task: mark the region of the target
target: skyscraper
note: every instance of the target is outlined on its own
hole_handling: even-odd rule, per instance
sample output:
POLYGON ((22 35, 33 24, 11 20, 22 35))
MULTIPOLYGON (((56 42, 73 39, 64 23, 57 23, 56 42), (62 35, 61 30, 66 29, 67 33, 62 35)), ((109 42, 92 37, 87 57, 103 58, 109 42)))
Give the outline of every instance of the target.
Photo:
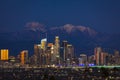
POLYGON ((95 61, 96 65, 100 65, 101 64, 100 60, 101 62, 100 58, 102 50, 101 47, 97 47, 94 49, 95 61))
POLYGON ((55 45, 52 45, 51 48, 51 63, 52 65, 57 63, 57 57, 55 56, 57 56, 56 52, 56 48, 55 45))
POLYGON ((41 47, 44 51, 46 49, 47 41, 47 39, 45 38, 41 40, 41 47))
POLYGON ((49 66, 50 66, 51 62, 51 48, 53 44, 54 43, 48 43, 48 45, 46 51, 46 65, 49 66))
POLYGON ((64 40, 62 43, 63 51, 63 59, 64 61, 68 58, 66 58, 67 51, 67 47, 68 41, 64 40))
POLYGON ((27 64, 28 62, 28 50, 23 50, 20 54, 21 65, 27 64))
POLYGON ((67 52, 66 57, 68 60, 69 58, 71 62, 72 60, 72 59, 74 56, 74 49, 72 45, 70 44, 68 44, 67 47, 67 52))
POLYGON ((34 60, 33 60, 35 65, 37 65, 37 66, 41 64, 41 54, 42 56, 43 51, 40 44, 35 44, 34 47, 34 60))
POLYGON ((60 53, 60 43, 59 36, 56 36, 55 39, 55 41, 56 53, 58 56, 60 53))
POLYGON ((56 64, 59 64, 60 62, 60 43, 59 36, 56 36, 55 39, 55 47, 56 59, 56 64))
POLYGON ((101 52, 101 62, 100 60, 101 64, 102 65, 106 65, 106 59, 107 53, 103 52, 101 52))
POLYGON ((120 65, 120 59, 119 52, 120 51, 116 50, 115 49, 114 54, 115 65, 120 65))

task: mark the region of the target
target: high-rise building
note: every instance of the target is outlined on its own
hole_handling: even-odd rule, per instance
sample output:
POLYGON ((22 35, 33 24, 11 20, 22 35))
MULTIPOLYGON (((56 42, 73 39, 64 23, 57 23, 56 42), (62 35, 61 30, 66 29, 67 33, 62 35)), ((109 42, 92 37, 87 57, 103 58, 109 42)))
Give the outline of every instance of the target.
POLYGON ((55 52, 56 52, 55 49, 55 45, 52 45, 51 50, 51 62, 52 66, 54 64, 56 64, 56 56, 57 56, 55 52))
POLYGON ((55 41, 56 53, 58 56, 60 53, 60 43, 59 36, 56 36, 55 39, 55 41))
POLYGON ((55 39, 55 47, 56 59, 56 64, 60 64, 60 43, 59 36, 56 36, 55 39))
POLYGON ((41 40, 41 47, 44 51, 46 49, 47 41, 47 39, 45 38, 41 40))
POLYGON ((102 50, 101 47, 97 47, 94 49, 95 61, 96 65, 100 65, 101 64, 100 60, 101 61, 100 59, 102 58, 100 58, 102 50))
POLYGON ((67 47, 68 41, 64 40, 62 43, 63 51, 63 59, 64 61, 67 60, 66 53, 67 55, 67 47))
POLYGON ((101 52, 101 58, 100 61, 101 59, 100 63, 101 61, 101 65, 106 65, 106 59, 107 53, 103 52, 101 52))
POLYGON ((74 49, 72 45, 70 44, 68 44, 67 47, 67 52, 66 57, 68 60, 69 58, 71 62, 73 57, 74 59, 74 49))
POLYGON ((51 65, 51 48, 53 44, 54 43, 48 43, 47 49, 46 52, 46 65, 49 66, 51 65))
POLYGON ((9 56, 9 50, 7 49, 1 49, 0 52, 0 60, 8 60, 9 56))
POLYGON ((46 63, 47 65, 51 65, 52 62, 51 61, 52 58, 51 58, 53 55, 51 53, 54 53, 54 51, 53 51, 54 49, 52 47, 53 47, 53 43, 49 43, 47 44, 47 50, 46 50, 46 63), (52 51, 51 51, 52 50, 52 51))
POLYGON ((34 44, 34 55, 36 55, 36 56, 40 55, 40 53, 41 45, 39 44, 34 44))
POLYGON ((47 61, 47 52, 46 54, 47 50, 47 38, 45 38, 41 40, 41 46, 40 44, 41 48, 39 48, 39 53, 40 57, 38 57, 38 61, 37 59, 39 66, 40 64, 42 68, 43 67, 46 65, 47 61))
POLYGON ((114 57, 115 65, 120 65, 120 57, 119 52, 120 51, 116 50, 114 52, 114 57))
POLYGON ((21 65, 27 64, 28 62, 28 50, 23 50, 20 54, 21 65))
POLYGON ((33 59, 35 65, 40 66, 42 62, 41 60, 43 60, 41 58, 43 57, 41 56, 43 53, 43 49, 42 49, 40 44, 35 44, 34 47, 34 59, 33 57, 34 61, 33 59))

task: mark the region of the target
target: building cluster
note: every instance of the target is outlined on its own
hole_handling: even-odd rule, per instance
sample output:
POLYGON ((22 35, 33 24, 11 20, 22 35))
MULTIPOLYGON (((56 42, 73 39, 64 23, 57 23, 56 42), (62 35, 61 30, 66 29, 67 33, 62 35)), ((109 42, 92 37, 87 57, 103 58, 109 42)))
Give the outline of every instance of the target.
POLYGON ((40 67, 45 67, 60 66, 64 66, 62 65, 66 66, 71 65, 74 59, 74 49, 73 45, 69 44, 68 41, 65 40, 60 43, 60 41, 59 36, 56 36, 55 39, 54 43, 49 43, 47 42, 47 38, 42 39, 40 44, 34 44, 34 53, 30 58, 28 55, 28 50, 24 50, 20 52, 20 53, 17 57, 11 56, 9 56, 9 54, 8 49, 1 49, 0 58, 0 64, 3 64, 1 65, 5 64, 7 66, 15 64, 13 65, 18 66, 25 66, 40 67))
POLYGON ((34 47, 34 54, 35 55, 31 56, 30 61, 31 63, 30 64, 34 66, 46 67, 49 66, 64 65, 62 64, 66 63, 68 64, 67 60, 69 60, 70 64, 72 62, 72 58, 74 58, 74 50, 73 46, 66 41, 64 41, 62 42, 62 46, 60 46, 60 41, 59 36, 56 36, 55 39, 54 43, 47 43, 47 39, 46 38, 42 39, 40 44, 35 44, 34 47))
POLYGON ((96 65, 120 65, 120 58, 119 51, 117 50, 114 51, 114 54, 110 54, 106 52, 103 51, 101 47, 98 47, 94 49, 95 61, 96 65))
POLYGON ((95 66, 93 65, 102 66, 106 66, 104 65, 111 66, 120 65, 120 58, 119 51, 117 50, 114 51, 114 54, 109 54, 109 53, 104 51, 101 47, 97 47, 95 48, 94 49, 94 55, 88 56, 85 54, 80 54, 80 57, 78 58, 79 62, 79 65, 82 66, 88 65, 89 66, 95 66))
POLYGON ((114 51, 114 54, 110 54, 106 52, 100 47, 96 47, 94 50, 94 55, 88 56, 85 54, 80 54, 80 56, 76 57, 74 55, 74 49, 73 45, 68 43, 69 42, 65 40, 60 42, 59 36, 55 36, 55 39, 53 43, 51 43, 47 42, 47 38, 42 39, 40 43, 41 44, 34 44, 34 51, 33 55, 29 57, 28 52, 28 50, 24 50, 19 53, 17 57, 11 56, 9 56, 9 50, 7 49, 1 49, 0 52, 0 67, 10 67, 12 66, 21 67, 19 66, 24 67, 28 66, 33 67, 49 67, 62 66, 66 67, 75 66, 84 66, 105 65, 120 65, 120 58, 119 51, 117 50, 114 51))

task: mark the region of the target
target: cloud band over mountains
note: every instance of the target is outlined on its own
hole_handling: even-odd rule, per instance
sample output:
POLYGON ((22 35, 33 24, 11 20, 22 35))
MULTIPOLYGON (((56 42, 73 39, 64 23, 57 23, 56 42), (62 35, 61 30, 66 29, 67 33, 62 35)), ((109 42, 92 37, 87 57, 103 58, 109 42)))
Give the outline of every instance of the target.
POLYGON ((29 30, 36 31, 40 31, 45 32, 46 30, 44 25, 38 22, 28 22, 27 24, 26 22, 25 28, 29 30))
POLYGON ((90 36, 95 35, 97 34, 97 30, 96 32, 95 30, 90 28, 90 27, 81 26, 81 25, 76 26, 71 24, 66 24, 62 26, 54 27, 52 27, 46 28, 45 25, 42 24, 38 22, 28 22, 28 24, 27 22, 25 26, 27 30, 38 31, 47 32, 45 31, 52 30, 63 30, 67 32, 67 33, 71 33, 75 31, 79 31, 84 33, 84 32, 89 34, 90 36))

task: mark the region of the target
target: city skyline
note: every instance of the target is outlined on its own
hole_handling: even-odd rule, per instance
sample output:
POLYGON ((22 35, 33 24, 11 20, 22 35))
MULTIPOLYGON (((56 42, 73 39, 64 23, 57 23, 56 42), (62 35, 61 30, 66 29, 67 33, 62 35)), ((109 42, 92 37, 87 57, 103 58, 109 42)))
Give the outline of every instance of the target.
POLYGON ((21 50, 17 56, 11 55, 10 56, 9 52, 10 54, 9 49, 0 49, 0 64, 2 68, 2 66, 7 67, 5 68, 12 67, 25 67, 23 68, 32 67, 38 67, 42 68, 53 67, 84 67, 89 66, 87 67, 96 66, 119 66, 120 62, 120 55, 119 50, 114 50, 114 52, 115 53, 111 54, 103 49, 102 47, 98 46, 94 48, 94 53, 90 55, 88 55, 85 53, 80 53, 79 56, 76 56, 75 54, 75 50, 76 48, 70 43, 66 40, 60 41, 60 37, 56 35, 53 41, 54 42, 48 42, 48 39, 46 38, 41 39, 41 42, 38 44, 34 43, 34 52, 31 56, 30 53, 29 55, 30 51, 26 49, 27 50, 21 50), (14 65, 12 66, 7 66, 9 65, 14 65), (5 66, 4 65, 4 64, 8 64, 5 66), (62 43, 62 45, 59 44, 62 43))
POLYGON ((120 80, 120 22, 120 0, 1 0, 0 3, 0 80, 92 80, 120 80))

